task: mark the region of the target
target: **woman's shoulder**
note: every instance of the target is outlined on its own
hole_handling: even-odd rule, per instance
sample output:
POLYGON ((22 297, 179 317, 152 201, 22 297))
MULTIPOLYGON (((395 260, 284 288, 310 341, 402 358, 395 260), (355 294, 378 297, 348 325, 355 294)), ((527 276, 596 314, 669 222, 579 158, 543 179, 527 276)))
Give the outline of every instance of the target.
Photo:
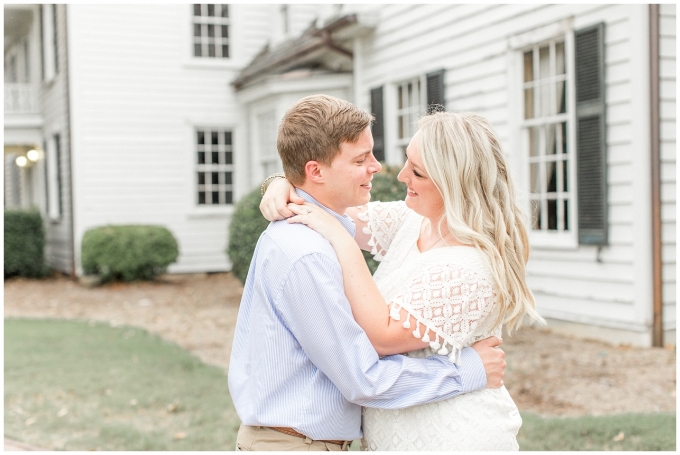
POLYGON ((436 253, 429 255, 423 255, 423 270, 445 266, 449 268, 458 270, 467 269, 480 274, 482 278, 491 279, 492 275, 491 269, 487 255, 475 247, 463 246, 448 246, 429 251, 436 253))

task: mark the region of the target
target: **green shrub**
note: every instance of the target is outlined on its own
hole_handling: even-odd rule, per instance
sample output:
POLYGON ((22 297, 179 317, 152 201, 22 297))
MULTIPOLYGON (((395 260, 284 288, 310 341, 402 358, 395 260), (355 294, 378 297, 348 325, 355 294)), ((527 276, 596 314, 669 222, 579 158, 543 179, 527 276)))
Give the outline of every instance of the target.
POLYGON ((98 274, 103 281, 117 280, 132 281, 140 279, 149 280, 155 276, 164 272, 169 264, 175 262, 179 254, 177 242, 169 230, 161 226, 143 225, 121 225, 117 226, 106 226, 90 229, 83 235, 81 250, 81 260, 85 274, 98 274))
POLYGON ((270 223, 262 215, 259 209, 259 204, 261 200, 260 188, 258 187, 241 199, 237 204, 230 223, 229 230, 229 240, 227 251, 232 263, 232 274, 244 284, 258 239, 270 223))
POLYGON ((44 263, 45 232, 41 216, 38 211, 5 210, 4 215, 4 276, 45 277, 48 270, 44 263))
MULTIPOLYGON (((227 252, 233 264, 232 272, 244 285, 258 239, 269 223, 260 213, 259 206, 261 200, 260 189, 257 188, 241 199, 236 206, 229 228, 229 241, 227 252)), ((372 183, 372 201, 384 201, 403 200, 407 194, 405 185, 397 181, 397 174, 401 168, 384 166, 382 171, 374 176, 372 183)), ((363 252, 368 266, 373 274, 377 268, 378 264, 368 252, 363 252)))

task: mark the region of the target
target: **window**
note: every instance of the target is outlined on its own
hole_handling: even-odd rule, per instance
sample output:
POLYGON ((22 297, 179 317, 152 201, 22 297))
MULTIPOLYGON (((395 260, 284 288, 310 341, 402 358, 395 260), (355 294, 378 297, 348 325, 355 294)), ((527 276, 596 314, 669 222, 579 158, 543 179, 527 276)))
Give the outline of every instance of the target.
POLYGON ((224 4, 193 4, 193 41, 194 45, 193 54, 196 57, 221 58, 229 58, 230 54, 229 43, 229 28, 230 24, 229 15, 229 6, 224 4))
POLYGON ((197 195, 196 204, 201 205, 225 205, 233 203, 233 167, 232 134, 230 130, 210 128, 198 128, 196 132, 196 145, 197 195))
POLYGON ((570 206, 573 202, 572 179, 570 164, 572 157, 572 145, 569 138, 570 130, 573 126, 567 108, 568 77, 566 64, 565 41, 561 38, 526 49, 523 53, 523 117, 522 132, 528 158, 530 182, 531 225, 533 230, 542 231, 568 231, 573 228, 570 218, 570 206))
POLYGON ((401 155, 404 156, 409 142, 415 133, 417 125, 417 121, 422 112, 425 103, 421 91, 421 79, 418 77, 398 84, 397 89, 397 138, 396 145, 401 151, 401 155))
POLYGON ((42 5, 41 13, 42 23, 42 44, 43 66, 43 77, 46 82, 51 81, 56 75, 58 71, 57 45, 56 10, 56 5, 42 5))
POLYGON ((62 212, 61 183, 61 149, 60 134, 55 134, 47 143, 47 160, 46 158, 48 214, 51 220, 57 221, 61 218, 62 212))

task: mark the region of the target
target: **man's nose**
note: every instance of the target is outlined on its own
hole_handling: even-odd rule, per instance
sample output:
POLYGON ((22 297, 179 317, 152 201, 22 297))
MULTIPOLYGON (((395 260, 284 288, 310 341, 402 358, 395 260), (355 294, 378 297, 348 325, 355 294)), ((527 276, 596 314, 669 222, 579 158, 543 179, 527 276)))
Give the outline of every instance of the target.
POLYGON ((382 167, 382 166, 378 160, 373 156, 374 163, 373 161, 371 168, 371 173, 376 173, 381 171, 382 167))

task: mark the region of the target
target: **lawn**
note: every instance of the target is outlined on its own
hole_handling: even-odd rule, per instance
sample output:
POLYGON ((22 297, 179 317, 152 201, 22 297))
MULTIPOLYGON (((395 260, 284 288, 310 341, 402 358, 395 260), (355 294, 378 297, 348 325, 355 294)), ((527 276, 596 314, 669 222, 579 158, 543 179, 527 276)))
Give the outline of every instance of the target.
POLYGON ((5 435, 44 449, 69 450, 233 450, 239 422, 229 396, 226 373, 221 369, 203 364, 197 357, 143 330, 129 327, 113 328, 108 325, 69 321, 5 319, 5 435))
MULTIPOLYGON (((203 364, 197 357, 141 329, 62 320, 5 319, 5 436, 45 449, 63 450, 233 450, 239 422, 229 396, 225 371, 203 364)), ((523 425, 518 438, 521 450, 676 450, 676 414, 636 414, 570 418, 543 418, 523 412, 523 425)), ((359 448, 356 440, 351 449, 359 448)))

